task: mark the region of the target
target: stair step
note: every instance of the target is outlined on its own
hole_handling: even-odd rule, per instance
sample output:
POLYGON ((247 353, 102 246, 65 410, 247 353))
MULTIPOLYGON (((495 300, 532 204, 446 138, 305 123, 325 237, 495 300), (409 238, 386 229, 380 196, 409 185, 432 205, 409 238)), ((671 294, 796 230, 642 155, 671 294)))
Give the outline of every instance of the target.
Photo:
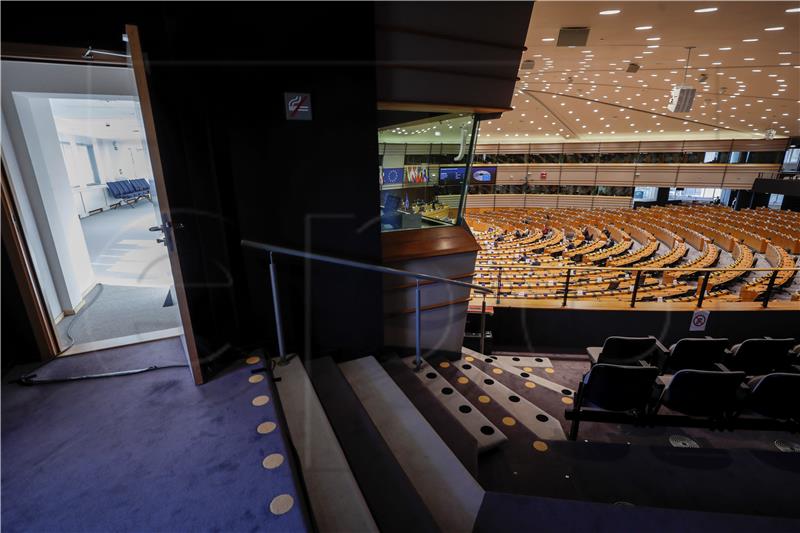
POLYGON ((490 363, 496 361, 521 368, 525 367, 540 368, 552 367, 551 359, 546 357, 514 356, 485 355, 468 348, 463 348, 462 352, 465 356, 469 356, 478 358, 485 362, 490 363))
POLYGON ((425 360, 419 372, 413 371, 415 367, 415 357, 405 357, 402 361, 407 368, 412 370, 412 374, 422 383, 447 410, 458 423, 476 440, 479 452, 487 451, 508 440, 506 436, 476 408, 425 360))
POLYGON ((372 356, 340 364, 342 372, 419 494, 441 529, 448 532, 471 532, 483 498, 484 491, 382 367, 372 356))
POLYGON ((381 532, 423 532, 438 531, 435 521, 377 429, 335 362, 329 356, 309 362, 309 375, 346 456, 348 462, 381 532))
MULTIPOLYGON (((557 418, 541 409, 527 400, 521 397, 514 391, 498 381, 494 377, 462 359, 453 363, 457 369, 484 391, 498 404, 516 419, 520 423, 540 438, 546 440, 565 440, 566 436, 557 418)), ((496 370, 501 372, 507 371, 496 366, 496 370)), ((512 367, 515 373, 520 371, 512 367)))
POLYGON ((480 358, 480 360, 511 374, 561 394, 574 397, 576 392, 574 390, 532 373, 526 372, 522 369, 518 368, 516 364, 511 364, 502 359, 490 358, 463 347, 462 353, 466 355, 464 359, 468 363, 466 357, 473 357, 480 358))
POLYGON ((393 357, 382 362, 383 367, 412 403, 415 407, 435 430, 448 447, 474 477, 478 475, 478 447, 476 439, 449 413, 447 409, 413 374, 399 358, 393 357))
POLYGON ((279 394, 292 441, 297 451, 315 523, 319 531, 344 531, 375 532, 379 531, 322 406, 299 358, 295 357, 286 366, 276 366, 274 373, 279 394))

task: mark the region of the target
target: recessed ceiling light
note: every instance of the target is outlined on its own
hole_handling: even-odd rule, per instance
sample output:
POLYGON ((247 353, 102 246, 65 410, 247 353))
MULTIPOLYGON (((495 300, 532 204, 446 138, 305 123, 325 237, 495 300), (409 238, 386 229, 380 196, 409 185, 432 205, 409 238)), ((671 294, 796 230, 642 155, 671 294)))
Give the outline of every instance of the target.
POLYGON ((661 39, 661 37, 651 37, 646 39, 648 41, 660 41, 661 39))
POLYGON ((542 38, 542 41, 545 42, 551 42, 555 40, 554 38, 542 38))
POLYGON ((790 8, 785 10, 786 13, 800 13, 800 7, 796 7, 794 8, 790 8))
POLYGON ((695 9, 694 12, 697 13, 706 13, 715 12, 719 9, 715 7, 708 7, 710 8, 705 8, 695 9))
POLYGON ((777 54, 781 55, 790 55, 793 53, 790 51, 782 51, 777 54))
POLYGON ((743 39, 742 42, 757 42, 760 40, 757 38, 749 38, 747 39, 743 39))
POLYGON ((653 26, 645 25, 646 26, 641 26, 635 27, 635 30, 640 31, 649 30, 653 28, 653 26))
POLYGON ((707 53, 701 53, 703 54, 698 54, 699 57, 707 57, 710 55, 707 53))
POLYGON ((608 10, 600 11, 599 14, 602 15, 615 15, 620 13, 622 11, 618 9, 610 9, 612 10, 608 10))
POLYGON ((656 49, 654 48, 659 48, 659 45, 648 45, 647 48, 656 49))
POLYGON ((779 31, 784 30, 784 27, 780 26, 781 27, 769 27, 764 29, 764 31, 779 31))
POLYGON ((755 59, 756 58, 748 57, 743 59, 745 60, 743 61, 754 61, 755 59))
POLYGON ((731 47, 720 47, 719 50, 722 51, 728 51, 732 49, 731 47))

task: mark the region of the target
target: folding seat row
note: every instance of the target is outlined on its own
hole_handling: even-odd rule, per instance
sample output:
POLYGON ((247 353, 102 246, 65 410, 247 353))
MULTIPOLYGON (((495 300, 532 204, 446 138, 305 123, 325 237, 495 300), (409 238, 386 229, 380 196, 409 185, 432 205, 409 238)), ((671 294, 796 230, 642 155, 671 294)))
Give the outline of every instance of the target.
POLYGON ((599 363, 592 366, 580 382, 573 407, 565 415, 573 421, 568 438, 576 440, 580 422, 587 419, 587 412, 611 414, 620 413, 631 415, 643 423, 658 423, 656 419, 661 411, 676 412, 687 417, 702 417, 712 423, 731 423, 743 417, 779 422, 782 428, 797 430, 800 426, 800 374, 784 373, 773 373, 748 379, 743 371, 681 370, 671 376, 658 376, 658 367, 621 365, 599 363))
POLYGON ((729 340, 725 338, 685 338, 666 348, 654 337, 627 337, 614 336, 606 338, 603 347, 588 347, 587 351, 593 364, 600 363, 629 365, 644 364, 656 367, 660 373, 672 373, 686 369, 716 371, 723 364, 731 369, 744 372, 748 376, 761 375, 772 372, 800 372, 797 357, 792 348, 797 342, 794 338, 774 339, 769 337, 748 339, 729 348, 729 340))
POLYGON ((142 198, 148 198, 150 195, 150 186, 147 180, 143 179, 135 179, 131 180, 122 180, 106 182, 106 186, 113 197, 120 200, 131 200, 136 201, 142 198))

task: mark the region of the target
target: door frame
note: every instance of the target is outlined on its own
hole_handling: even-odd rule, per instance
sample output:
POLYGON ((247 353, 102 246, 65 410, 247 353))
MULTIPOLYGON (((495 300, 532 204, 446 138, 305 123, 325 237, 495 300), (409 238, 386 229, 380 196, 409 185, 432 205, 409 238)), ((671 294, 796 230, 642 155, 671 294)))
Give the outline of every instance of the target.
MULTIPOLYGON (((84 64, 89 65, 116 66, 132 69, 145 129, 146 141, 156 189, 160 202, 162 219, 171 220, 168 201, 160 155, 156 139, 155 127, 147 82, 144 60, 136 26, 126 25, 125 29, 131 52, 130 65, 126 58, 112 56, 92 59, 83 57, 84 48, 2 43, 2 60, 20 60, 36 62, 84 64)), ((2 236, 21 292, 42 360, 49 360, 58 356, 60 351, 56 333, 48 314, 22 229, 19 225, 16 207, 8 181, 5 156, 2 158, 2 236)), ((204 381, 192 325, 172 226, 164 235, 171 242, 168 251, 176 298, 183 331, 183 343, 193 380, 198 386, 204 381)))
POLYGON ((26 240, 20 224, 16 204, 12 197, 7 174, 5 157, 3 156, 1 165, 0 198, 2 205, 2 241, 8 254, 10 264, 17 282, 23 302, 39 352, 39 357, 43 362, 55 358, 59 352, 59 345, 56 332, 46 310, 38 279, 31 260, 26 240))

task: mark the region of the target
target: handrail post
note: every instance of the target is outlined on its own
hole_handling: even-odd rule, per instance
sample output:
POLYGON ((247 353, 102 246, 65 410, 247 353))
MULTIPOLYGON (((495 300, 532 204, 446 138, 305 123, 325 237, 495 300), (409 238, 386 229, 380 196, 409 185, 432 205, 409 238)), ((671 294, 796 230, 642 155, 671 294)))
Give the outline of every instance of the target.
POLYGON ((416 281, 415 298, 416 307, 415 308, 415 359, 416 371, 420 370, 422 365, 421 348, 421 303, 420 282, 418 278, 416 281))
POLYGON ((631 308, 635 307, 636 300, 642 272, 641 270, 638 270, 636 274, 631 301, 630 306, 631 308))
POLYGON ((480 353, 484 354, 485 345, 486 329, 485 327, 486 323, 486 296, 483 292, 482 299, 481 317, 480 334, 480 353))
POLYGON ((711 271, 706 271, 701 285, 700 292, 698 297, 697 308, 701 308, 704 300, 707 287, 711 271))
POLYGON ((502 272, 503 268, 499 266, 498 273, 497 284, 496 303, 498 303, 499 305, 502 279, 502 272))
POLYGON ((773 290, 776 279, 779 270, 774 270, 771 275, 765 293, 764 300, 762 306, 763 308, 767 308, 770 297, 773 290))
POLYGON ((269 268, 272 291, 272 297, 275 316, 277 338, 280 363, 284 364, 287 360, 285 349, 283 334, 283 330, 278 291, 277 276, 276 266, 273 255, 273 251, 268 253, 269 261, 269 268))
POLYGON ((565 307, 567 304, 569 287, 571 274, 572 269, 568 268, 565 283, 565 289, 562 303, 562 307, 565 307))

